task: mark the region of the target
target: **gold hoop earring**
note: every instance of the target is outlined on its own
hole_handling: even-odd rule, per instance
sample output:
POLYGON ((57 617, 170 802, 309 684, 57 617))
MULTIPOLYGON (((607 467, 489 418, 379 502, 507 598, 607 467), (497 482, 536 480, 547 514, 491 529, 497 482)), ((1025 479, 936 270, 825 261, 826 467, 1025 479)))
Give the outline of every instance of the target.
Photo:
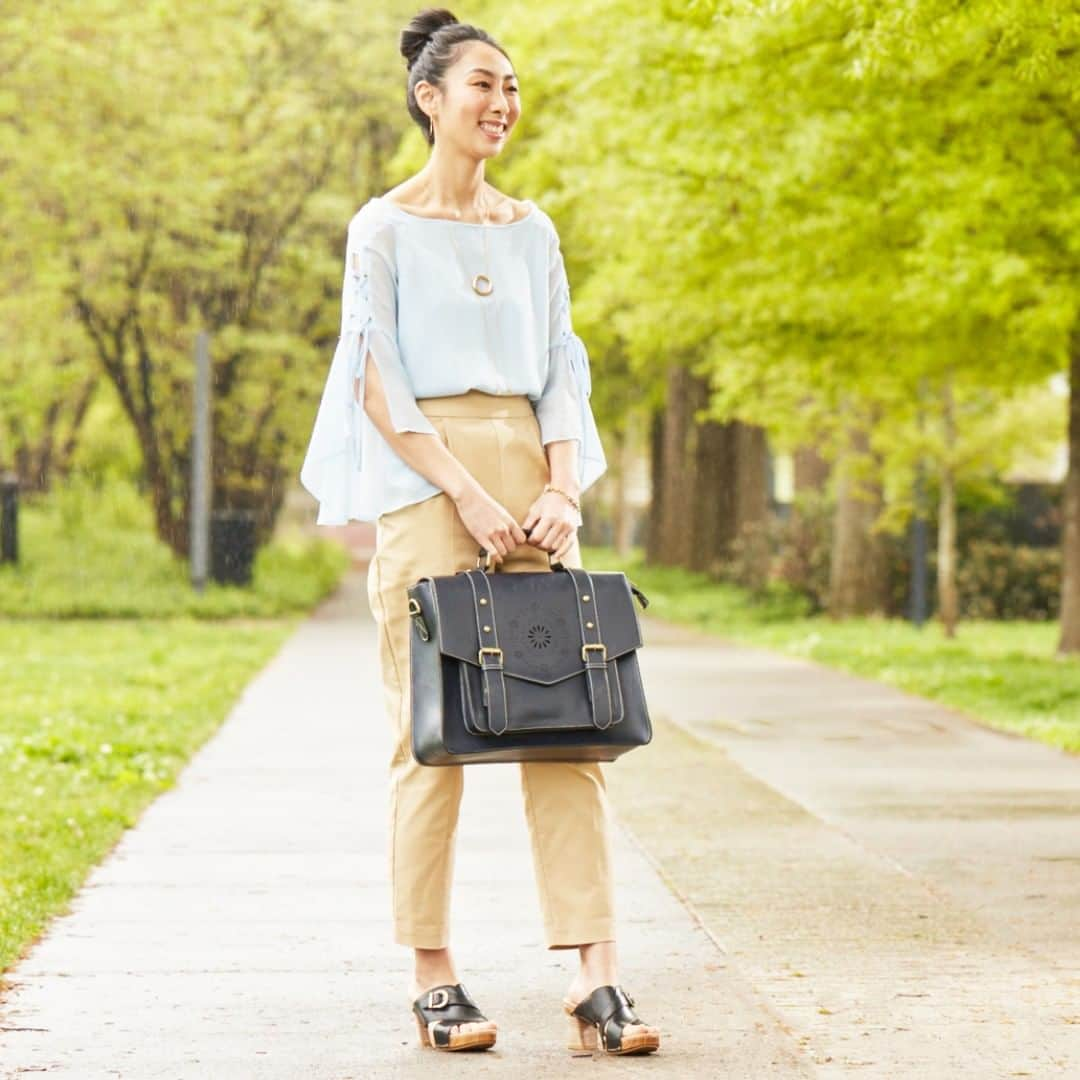
POLYGON ((429 119, 429 129, 431 141, 434 141, 434 132, 433 117, 429 119))

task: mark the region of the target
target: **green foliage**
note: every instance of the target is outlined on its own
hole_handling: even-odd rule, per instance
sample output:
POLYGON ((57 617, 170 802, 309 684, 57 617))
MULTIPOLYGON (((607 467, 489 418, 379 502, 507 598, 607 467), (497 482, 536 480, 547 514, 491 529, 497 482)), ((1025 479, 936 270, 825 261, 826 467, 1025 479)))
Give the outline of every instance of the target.
POLYGON ((966 619, 1007 619, 1056 620, 1059 614, 1061 585, 1062 559, 1060 547, 1043 548, 988 541, 975 541, 967 547, 958 567, 957 582, 962 613, 966 619))
POLYGON ((826 493, 811 489, 797 494, 785 520, 770 519, 771 547, 774 553, 774 575, 807 599, 810 614, 826 611, 829 595, 830 553, 834 512, 833 502, 826 493))
MULTIPOLYGON (((609 431, 662 404, 667 368, 683 363, 710 377, 712 416, 763 425, 777 451, 812 442, 829 459, 846 455, 858 427, 871 432, 863 473, 886 492, 881 529, 897 536, 911 517, 916 466, 953 474, 962 486, 985 482, 1021 455, 1039 456, 1064 433, 1062 402, 1043 391, 1048 376, 1061 372, 1080 311, 1078 50, 1080 19, 1072 1, 944 0, 667 0, 660 4, 552 2, 536 10, 479 3, 465 15, 507 43, 521 77, 523 118, 508 151, 490 164, 491 179, 544 205, 559 222, 572 283, 575 324, 591 348, 596 410, 609 431)), ((214 330, 218 501, 262 505, 271 520, 298 465, 336 331, 344 223, 369 191, 421 166, 427 153, 403 108, 396 33, 413 9, 389 5, 347 16, 335 0, 291 0, 265 8, 218 0, 194 8, 65 2, 12 7, 0 46, 0 158, 5 204, 0 246, 0 377, 0 463, 75 431, 109 446, 97 391, 83 425, 74 404, 97 372, 107 377, 136 438, 157 528, 176 550, 185 544, 192 337, 202 325, 214 330)), ((88 463, 101 472, 109 453, 89 452, 88 463)))
POLYGON ((515 55, 521 74, 531 140, 513 159, 510 175, 529 187, 541 176, 571 252, 576 308, 590 342, 597 341, 596 383, 604 385, 608 348, 616 342, 630 366, 613 365, 610 374, 635 381, 641 406, 660 399, 666 367, 685 362, 711 377, 713 417, 763 425, 775 450, 810 444, 831 460, 847 453, 856 426, 872 435, 866 472, 887 490, 883 528, 896 533, 909 519, 915 462, 971 482, 1006 469, 1016 455, 1039 455, 1065 432, 1063 403, 1042 391, 1047 377, 1066 368, 1069 329, 1078 323, 1080 90, 1075 57, 1080 31, 1075 5, 1057 0, 1035 11, 1021 0, 980 0, 959 6, 934 0, 789 0, 775 4, 689 0, 646 6, 605 0, 587 7, 562 3, 514 27, 515 55), (950 399, 958 414, 956 438, 945 433, 944 416, 950 399))
MULTIPOLYGON (((101 384, 87 411, 80 436, 70 462, 71 473, 93 483, 99 488, 114 481, 129 485, 138 483, 143 475, 140 450, 136 436, 125 416, 114 391, 108 384, 101 384)), ((58 485, 63 488, 65 484, 61 480, 58 485)))
MULTIPOLYGON (((963 493, 968 505, 961 510, 958 549, 957 584, 961 616, 966 619, 1043 621, 1058 618, 1061 586, 1061 546, 1035 546, 1007 538, 1003 524, 1021 512, 1011 504, 999 507, 1001 521, 995 522, 995 504, 986 493, 963 493)), ((806 600, 808 613, 819 614, 827 609, 833 507, 826 495, 810 491, 797 497, 798 514, 785 520, 771 519, 767 530, 771 564, 770 579, 782 583, 806 600)), ((904 618, 909 610, 912 566, 910 534, 906 531, 880 536, 885 553, 887 596, 884 614, 904 618)), ((936 572, 938 555, 932 543, 938 524, 933 513, 927 521, 927 614, 932 618, 937 610, 936 572)), ((732 583, 745 585, 732 573, 732 583)), ((994 500, 1007 497, 996 493, 994 500)))
POLYGON ((257 551, 251 587, 208 583, 203 594, 196 593, 189 582, 188 565, 153 535, 148 504, 131 485, 114 480, 97 486, 77 478, 42 499, 20 506, 20 563, 0 565, 0 613, 10 616, 93 617, 158 617, 186 614, 209 619, 236 616, 271 616, 307 610, 335 588, 348 564, 349 556, 340 545, 321 538, 290 542, 274 541, 257 551))
POLYGON ((0 236, 0 381, 17 389, 0 402, 0 466, 11 466, 21 450, 51 427, 62 438, 68 429, 49 411, 87 378, 107 378, 138 441, 157 532, 180 554, 186 549, 193 354, 196 331, 209 330, 214 368, 215 506, 258 506, 272 522, 285 481, 294 481, 338 330, 345 226, 378 174, 380 152, 408 121, 400 102, 401 65, 395 34, 407 10, 391 5, 348 14, 337 0, 288 0, 268 6, 217 0, 195 6, 117 4, 111 0, 67 0, 49 5, 21 3, 6 15, 0 54, 0 178, 6 197, 0 236))
POLYGON ((349 561, 344 549, 329 541, 273 542, 258 551, 252 588, 212 585, 200 596, 189 586, 186 564, 153 536, 148 501, 128 482, 109 472, 92 480, 80 476, 20 506, 20 564, 0 566, 0 652, 0 683, 4 688, 4 708, 0 716, 0 954, 0 969, 8 965, 82 884, 85 875, 157 795, 171 785, 192 754, 218 726, 238 694, 296 626, 303 613, 335 587, 349 561))

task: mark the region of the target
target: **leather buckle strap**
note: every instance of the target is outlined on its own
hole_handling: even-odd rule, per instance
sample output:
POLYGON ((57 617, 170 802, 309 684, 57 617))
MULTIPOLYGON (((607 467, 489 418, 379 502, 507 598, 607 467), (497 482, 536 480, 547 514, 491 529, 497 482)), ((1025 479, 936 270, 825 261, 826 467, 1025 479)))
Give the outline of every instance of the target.
MULTIPOLYGON (((603 730, 622 719, 624 708, 618 676, 612 667, 617 661, 608 659, 606 643, 602 641, 600 619, 593 580, 586 569, 564 567, 574 587, 580 632, 582 637, 581 655, 584 666, 593 727, 603 730)), ((496 614, 489 575, 479 568, 463 571, 472 591, 478 646, 477 662, 481 669, 484 704, 487 708, 488 727, 492 735, 503 735, 509 727, 508 700, 502 649, 499 644, 496 614)))
POLYGON ((478 569, 472 569, 464 572, 473 593, 477 638, 479 643, 478 662, 481 668, 484 700, 488 707, 489 728, 492 734, 499 735, 504 734, 509 726, 508 701, 504 675, 503 652, 499 645, 493 595, 488 574, 478 569), (485 661, 485 656, 493 658, 491 663, 485 661))
POLYGON ((585 665, 586 680, 594 726, 600 730, 605 730, 622 717, 623 708, 620 688, 617 675, 613 677, 611 667, 614 662, 607 659, 606 645, 602 640, 599 611, 593 579, 586 569, 565 567, 574 584, 582 642, 581 655, 585 665), (589 653, 601 653, 599 658, 591 658, 589 653))

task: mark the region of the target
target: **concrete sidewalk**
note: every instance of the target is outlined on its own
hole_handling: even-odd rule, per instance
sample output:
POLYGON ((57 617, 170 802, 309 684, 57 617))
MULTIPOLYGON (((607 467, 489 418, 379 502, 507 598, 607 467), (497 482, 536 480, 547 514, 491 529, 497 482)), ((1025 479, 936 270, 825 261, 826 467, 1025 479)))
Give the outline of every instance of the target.
POLYGON ((558 1078, 586 1069, 687 1078, 849 1077, 908 1080, 1080 1077, 1080 759, 984 728, 960 714, 878 684, 763 650, 743 648, 643 616, 642 669, 657 736, 652 745, 605 767, 618 820, 616 855, 622 974, 643 1018, 662 1027, 664 1046, 649 1058, 596 1060, 567 1053, 558 999, 572 976, 574 956, 544 950, 515 765, 468 769, 454 895, 455 947, 461 978, 501 1028, 497 1049, 465 1058, 419 1050, 405 992, 411 953, 391 943, 384 835, 388 740, 362 571, 353 571, 341 592, 308 620, 246 692, 227 722, 93 875, 72 908, 9 976, 17 985, 0 1006, 0 1076, 37 1072, 83 1078, 356 1078, 497 1075, 558 1078), (309 699, 316 680, 332 687, 322 702, 309 699))
MULTIPOLYGON (((334 1078, 458 1076, 559 1077, 593 1067, 591 1058, 568 1053, 559 997, 573 975, 574 953, 545 951, 515 765, 469 768, 458 843, 454 899, 455 953, 463 982, 501 1027, 498 1046, 482 1055, 439 1055, 419 1048, 406 992, 412 953, 391 943, 385 857, 386 762, 390 747, 362 572, 352 572, 341 591, 305 623, 249 687, 223 726, 192 760, 175 787, 156 800, 87 881, 71 908, 7 977, 14 985, 0 1005, 0 1071, 5 1078, 38 1072, 89 1080, 93 1078, 334 1078), (315 684, 330 687, 318 701, 311 694, 315 684)), ((622 976, 644 1019, 663 1028, 664 1046, 646 1059, 596 1060, 611 1076, 647 1071, 655 1077, 811 1077, 813 1065, 770 1005, 735 968, 620 825, 616 846, 622 976)))
POLYGON ((657 744, 622 760, 610 776, 613 802, 672 884, 699 913, 735 967, 770 1001, 823 1077, 928 1078, 1080 1077, 1080 758, 982 726, 960 713, 874 682, 772 652, 741 647, 679 627, 651 622, 641 654, 646 691, 679 726, 661 722, 657 744))

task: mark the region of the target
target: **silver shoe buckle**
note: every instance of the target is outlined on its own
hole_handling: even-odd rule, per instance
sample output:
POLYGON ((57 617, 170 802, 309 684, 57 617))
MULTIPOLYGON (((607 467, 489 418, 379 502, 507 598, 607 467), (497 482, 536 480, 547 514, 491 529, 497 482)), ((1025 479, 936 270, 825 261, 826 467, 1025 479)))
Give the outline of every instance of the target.
POLYGON ((449 1002, 449 992, 445 989, 438 989, 430 992, 427 1007, 430 1008, 441 1008, 446 1006, 449 1002))

